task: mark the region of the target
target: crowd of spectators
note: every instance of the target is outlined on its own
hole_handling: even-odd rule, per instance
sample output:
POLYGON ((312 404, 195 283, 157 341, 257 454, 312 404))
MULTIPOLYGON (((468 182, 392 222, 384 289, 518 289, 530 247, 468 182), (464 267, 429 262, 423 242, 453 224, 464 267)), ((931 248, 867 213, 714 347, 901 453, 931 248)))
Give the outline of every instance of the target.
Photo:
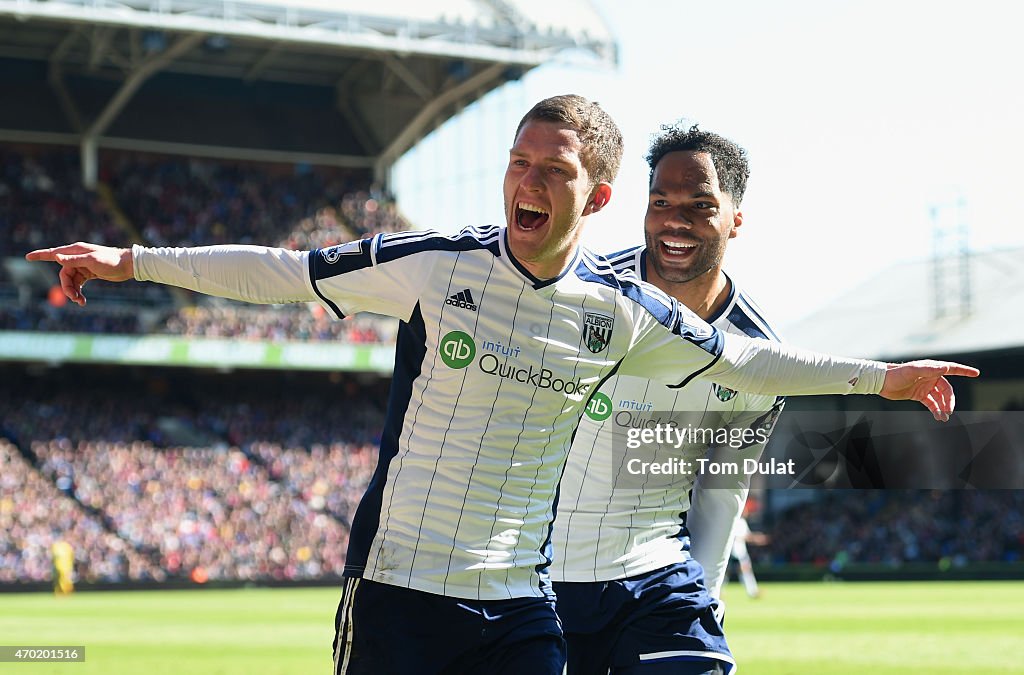
POLYGON ((109 156, 102 169, 102 177, 113 189, 118 204, 138 230, 146 243, 155 246, 189 246, 232 243, 275 245, 299 222, 340 202, 347 193, 360 189, 363 183, 358 174, 340 169, 331 170, 300 165, 290 168, 249 163, 124 153, 109 156))
POLYGON ((81 307, 67 303, 61 293, 58 301, 24 305, 0 299, 0 330, 130 335, 159 334, 207 338, 225 338, 262 341, 341 342, 352 344, 390 344, 395 341, 398 325, 397 320, 372 314, 359 314, 337 322, 321 306, 314 303, 304 303, 267 308, 226 301, 206 302, 174 310, 170 308, 140 308, 124 302, 112 304, 94 303, 81 307))
POLYGON ((109 383, 81 392, 22 392, 18 387, 0 388, 0 404, 6 410, 0 434, 16 441, 35 465, 11 452, 20 469, 2 482, 0 511, 32 512, 51 537, 29 547, 21 530, 0 530, 0 557, 13 571, 5 581, 49 579, 49 545, 56 536, 71 542, 80 565, 79 578, 99 581, 168 579, 215 580, 297 580, 341 576, 350 520, 375 464, 384 385, 361 387, 350 381, 337 387, 332 396, 277 393, 198 391, 179 397, 156 391, 117 394, 109 383), (59 517, 63 508, 96 515, 85 523, 106 523, 94 534, 59 517), (129 560, 144 560, 149 566, 129 565, 129 560))
POLYGON ((335 320, 319 305, 313 303, 277 306, 270 309, 235 303, 222 302, 197 305, 185 308, 171 315, 160 328, 158 332, 193 337, 224 338, 238 338, 250 340, 339 341, 350 343, 393 343, 397 332, 397 321, 383 317, 365 314, 349 317, 342 321, 335 320))
POLYGON ((84 240, 114 245, 122 244, 126 241, 124 232, 118 227, 96 194, 82 186, 78 150, 70 148, 38 148, 22 146, 0 145, 0 257, 19 256, 30 250, 70 240, 84 240))
MULTIPOLYGON (((230 243, 257 244, 303 249, 328 246, 386 231, 411 229, 391 197, 372 183, 366 171, 304 165, 277 165, 103 151, 100 155, 100 178, 111 190, 108 202, 82 186, 78 150, 68 148, 0 145, 0 257, 21 255, 32 249, 80 239, 124 247, 136 239, 153 246, 182 246, 230 243), (113 210, 121 211, 128 225, 119 225, 113 210)), ((49 295, 35 295, 30 302, 0 303, 0 330, 25 330, 131 334, 152 332, 259 339, 376 341, 390 341, 395 327, 378 319, 335 325, 317 309, 283 311, 279 308, 240 309, 236 307, 179 306, 165 291, 156 300, 164 307, 160 322, 136 321, 130 310, 115 311, 65 310, 51 287, 49 295)), ((90 303, 136 305, 139 291, 112 284, 90 284, 90 303)))
POLYGON ((969 490, 923 491, 902 490, 866 491, 828 493, 825 497, 793 508, 774 518, 770 532, 770 543, 753 554, 756 560, 765 565, 797 563, 812 564, 838 572, 846 565, 860 563, 880 564, 896 568, 908 563, 932 563, 951 567, 980 562, 1018 562, 1024 559, 1024 492, 1008 490, 969 490))
POLYGON ((296 580, 341 575, 348 529, 324 511, 324 505, 302 499, 285 481, 271 480, 265 467, 253 461, 237 447, 157 448, 146 442, 81 441, 76 447, 67 438, 33 443, 32 448, 42 472, 57 484, 63 483, 79 502, 108 516, 118 535, 135 549, 156 551, 160 566, 171 577, 189 576, 196 581, 231 579, 248 580, 296 580))
POLYGON ((62 303, 58 306, 43 303, 26 305, 10 304, 0 305, 0 330, 46 332, 101 333, 110 334, 138 334, 143 332, 139 322, 139 313, 128 308, 92 308, 88 311, 76 311, 80 308, 62 303))
POLYGON ((163 570, 117 535, 106 528, 100 518, 90 513, 77 501, 62 494, 53 481, 47 479, 30 464, 10 442, 0 437, 0 583, 49 581, 52 577, 51 546, 61 540, 72 542, 75 552, 75 573, 78 579, 93 582, 120 582, 128 580, 162 580, 165 576, 163 570))
POLYGON ((284 166, 121 153, 112 157, 103 174, 112 186, 119 206, 138 228, 146 244, 158 246, 185 246, 235 243, 279 246, 299 250, 329 246, 380 233, 411 229, 390 195, 371 183, 364 171, 304 165, 284 166))
POLYGON ((410 225, 399 212, 394 201, 377 189, 358 189, 343 196, 338 205, 321 208, 314 216, 303 218, 278 245, 295 250, 307 250, 326 247, 360 238, 368 237, 383 232, 391 232, 411 229, 410 225))

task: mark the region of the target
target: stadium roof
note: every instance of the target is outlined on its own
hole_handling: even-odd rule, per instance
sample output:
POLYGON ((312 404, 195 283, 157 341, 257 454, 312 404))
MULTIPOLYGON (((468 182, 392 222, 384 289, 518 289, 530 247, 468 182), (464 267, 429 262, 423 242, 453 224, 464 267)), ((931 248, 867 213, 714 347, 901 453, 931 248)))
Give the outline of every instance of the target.
POLYGON ((0 0, 0 85, 19 94, 0 110, 0 137, 59 142, 91 142, 110 147, 126 147, 144 140, 150 149, 189 152, 214 146, 221 155, 234 148, 306 155, 307 159, 338 164, 388 166, 419 140, 466 105, 531 68, 554 59, 612 66, 617 60, 615 40, 589 0, 445 0, 439 3, 408 0, 136 0, 0 0))
MULTIPOLYGON (((1024 267, 1024 248, 970 254, 966 259, 970 272, 970 311, 964 318, 954 314, 941 318, 933 318, 936 301, 934 292, 936 268, 930 260, 896 265, 847 293, 834 299, 828 306, 787 327, 784 337, 794 344, 820 351, 889 360, 926 356, 946 356, 1024 348, 1024 267)), ((949 270, 948 263, 959 261, 948 259, 940 263, 949 270)), ((951 288, 954 294, 959 295, 960 288, 951 288)))

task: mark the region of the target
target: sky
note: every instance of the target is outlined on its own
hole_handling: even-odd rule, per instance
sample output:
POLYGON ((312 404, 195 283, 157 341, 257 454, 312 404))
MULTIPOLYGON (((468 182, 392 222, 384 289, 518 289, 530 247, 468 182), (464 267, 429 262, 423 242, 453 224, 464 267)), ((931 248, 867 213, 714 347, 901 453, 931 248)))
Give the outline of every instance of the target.
POLYGON ((750 153, 751 175, 743 204, 744 224, 729 246, 725 268, 783 329, 864 280, 902 262, 931 257, 934 228, 968 223, 970 248, 978 250, 1024 246, 1024 204, 1016 196, 1022 177, 1017 158, 1024 156, 1024 78, 1024 48, 1016 30, 1022 11, 1003 1, 960 2, 803 0, 694 2, 690 0, 595 1, 620 45, 618 70, 546 64, 481 100, 419 144, 395 169, 394 186, 402 209, 415 225, 453 232, 464 226, 503 222, 501 180, 517 121, 537 100, 554 94, 577 93, 600 102, 621 127, 627 145, 610 206, 588 219, 585 245, 607 253, 641 242, 649 172, 643 158, 652 135, 663 124, 685 118, 735 140, 750 153))

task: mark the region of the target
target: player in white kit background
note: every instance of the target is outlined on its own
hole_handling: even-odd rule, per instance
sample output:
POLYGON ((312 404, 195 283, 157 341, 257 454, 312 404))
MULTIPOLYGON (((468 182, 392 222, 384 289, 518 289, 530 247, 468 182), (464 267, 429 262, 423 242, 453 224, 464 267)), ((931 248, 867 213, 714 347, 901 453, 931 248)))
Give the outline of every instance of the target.
POLYGON ((573 432, 594 389, 613 373, 633 374, 676 385, 703 373, 734 389, 788 393, 872 393, 922 401, 938 419, 947 419, 954 401, 945 374, 976 374, 975 369, 933 361, 899 365, 823 356, 718 332, 666 295, 578 246, 584 220, 607 204, 622 152, 621 134, 605 112, 582 97, 566 96, 543 100, 525 116, 516 132, 504 183, 507 222, 501 227, 471 228, 449 238, 429 231, 387 234, 322 250, 301 252, 255 246, 117 249, 82 243, 31 252, 27 258, 61 263, 61 285, 70 300, 83 305, 82 285, 89 279, 158 281, 218 296, 263 303, 318 301, 338 317, 369 310, 401 319, 393 384, 376 472, 354 518, 346 569, 348 579, 336 620, 335 670, 348 673, 561 673, 565 651, 546 569, 550 562, 550 532, 557 487, 573 432))
MULTIPOLYGON (((768 544, 770 540, 765 533, 752 531, 745 515, 740 515, 735 521, 732 533, 732 543, 729 556, 737 561, 737 574, 748 597, 756 599, 760 597, 760 589, 753 568, 753 564, 747 546, 748 542, 760 546, 768 544)), ((747 509, 743 509, 745 514, 747 509)))

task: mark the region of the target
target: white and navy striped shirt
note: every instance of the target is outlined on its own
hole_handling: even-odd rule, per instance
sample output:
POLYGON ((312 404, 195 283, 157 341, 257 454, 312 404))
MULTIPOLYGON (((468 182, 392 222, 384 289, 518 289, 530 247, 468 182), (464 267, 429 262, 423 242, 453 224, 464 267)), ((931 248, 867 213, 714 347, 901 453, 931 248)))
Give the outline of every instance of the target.
POLYGON ((364 310, 401 318, 393 382, 377 468, 352 523, 345 574, 447 596, 482 599, 547 596, 549 592, 550 533, 557 488, 571 439, 587 401, 602 381, 615 373, 632 374, 676 385, 706 372, 735 388, 791 386, 791 393, 878 392, 884 376, 884 364, 766 351, 763 341, 729 340, 659 290, 630 275, 616 273, 605 259, 580 248, 558 278, 538 281, 507 251, 505 227, 470 228, 450 237, 427 231, 388 234, 306 253, 249 246, 161 249, 133 248, 136 278, 178 285, 201 292, 253 302, 276 303, 317 299, 337 317, 364 310))
POLYGON ((674 384, 713 364, 721 351, 721 338, 659 293, 640 294, 636 279, 619 279, 606 262, 582 250, 559 279, 535 280, 506 251, 503 229, 469 230, 450 238, 424 232, 384 236, 316 253, 310 260, 310 281, 323 302, 339 317, 363 309, 402 317, 389 412, 377 472, 355 516, 345 573, 443 595, 489 599, 545 594, 552 504, 570 439, 592 389, 617 368, 661 369, 674 384))
MULTIPOLYGON (((649 428, 657 422, 687 423, 711 429, 754 429, 775 418, 785 402, 781 397, 737 392, 706 379, 695 380, 683 388, 669 387, 647 378, 615 375, 600 386, 611 406, 610 415, 584 416, 573 442, 562 481, 553 536, 554 561, 549 570, 554 581, 577 582, 604 581, 632 577, 690 558, 686 525, 695 474, 677 476, 670 485, 660 481, 654 488, 619 484, 628 454, 613 452, 613 443, 622 443, 627 429, 649 428)), ((697 559, 708 567, 708 586, 717 589, 724 569, 715 559, 728 556, 727 551, 732 522, 745 499, 750 477, 741 473, 733 478, 717 478, 712 489, 723 493, 703 497, 710 502, 700 515, 692 512, 689 516, 707 516, 707 541, 701 541, 707 554, 697 559)), ((730 280, 730 295, 721 309, 708 321, 720 331, 762 339, 779 340, 758 309, 730 280)), ((646 248, 641 245, 607 257, 617 271, 646 276, 646 248)), ((696 468, 696 457, 710 457, 708 445, 693 444, 676 451, 659 449, 658 461, 676 456, 696 468)), ((734 450, 720 449, 718 459, 737 460, 761 455, 763 442, 734 450)))

